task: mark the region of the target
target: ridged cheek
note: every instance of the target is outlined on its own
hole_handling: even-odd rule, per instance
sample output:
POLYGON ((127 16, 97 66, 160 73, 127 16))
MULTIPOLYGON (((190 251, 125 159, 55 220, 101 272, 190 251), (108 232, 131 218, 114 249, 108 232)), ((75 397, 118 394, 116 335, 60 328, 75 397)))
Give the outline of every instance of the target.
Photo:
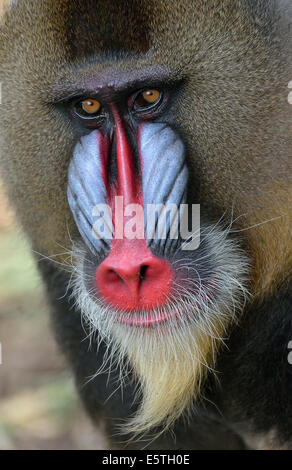
POLYGON ((67 192, 68 202, 80 234, 91 252, 96 255, 104 248, 104 240, 110 245, 110 238, 105 238, 103 241, 95 236, 93 228, 96 221, 95 212, 96 205, 108 205, 108 184, 106 171, 109 148, 109 142, 107 138, 103 136, 101 132, 96 130, 85 136, 76 144, 69 167, 68 174, 68 183, 67 192))
MULTIPOLYGON (((145 214, 148 215, 148 209, 154 210, 151 205, 163 204, 166 209, 172 205, 176 207, 178 218, 180 213, 180 205, 186 203, 187 198, 188 170, 185 158, 185 149, 182 141, 178 135, 167 125, 159 123, 147 123, 141 125, 138 130, 138 142, 140 161, 142 176, 142 184, 144 208, 145 214)), ((155 217, 145 217, 145 233, 159 240, 158 226, 155 217)), ((171 222, 170 219, 165 219, 166 226, 165 230, 168 234, 171 222)), ((160 239, 160 244, 163 243, 160 239)))

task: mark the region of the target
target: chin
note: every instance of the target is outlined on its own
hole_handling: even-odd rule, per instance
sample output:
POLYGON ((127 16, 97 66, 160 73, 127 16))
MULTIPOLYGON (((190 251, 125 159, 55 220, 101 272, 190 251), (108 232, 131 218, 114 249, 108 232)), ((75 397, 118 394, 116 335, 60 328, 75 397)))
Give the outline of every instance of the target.
POLYGON ((102 257, 93 256, 83 242, 76 243, 73 249, 74 268, 71 283, 74 299, 93 336, 97 332, 108 345, 103 369, 96 372, 101 373, 118 364, 121 369, 121 385, 124 374, 131 370, 138 380, 140 386, 137 392, 141 403, 137 414, 123 427, 122 432, 141 434, 156 426, 169 427, 184 412, 188 411, 194 401, 201 398, 201 390, 208 372, 216 374, 216 359, 218 351, 228 336, 229 328, 241 315, 248 293, 246 288, 249 272, 248 261, 238 242, 232 238, 230 227, 226 228, 211 224, 201 227, 201 242, 198 249, 190 252, 184 251, 181 243, 176 240, 176 247, 166 254, 165 244, 152 245, 151 250, 161 262, 167 261, 171 274, 166 283, 166 278, 160 279, 159 288, 155 290, 155 283, 147 286, 147 270, 143 281, 145 288, 134 295, 126 294, 124 280, 114 279, 112 294, 111 298, 103 282, 99 283, 98 271, 101 270, 104 279, 108 279, 103 268, 107 266, 109 255, 105 252, 102 257))

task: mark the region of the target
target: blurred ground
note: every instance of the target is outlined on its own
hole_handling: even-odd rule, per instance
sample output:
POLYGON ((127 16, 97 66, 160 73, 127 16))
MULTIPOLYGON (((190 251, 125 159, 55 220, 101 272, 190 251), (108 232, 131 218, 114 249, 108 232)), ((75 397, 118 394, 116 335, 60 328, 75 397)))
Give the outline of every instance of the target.
POLYGON ((0 348, 0 413, 0 450, 9 449, 106 449, 107 445, 101 429, 94 429, 80 406, 71 378, 56 347, 49 328, 49 318, 42 288, 27 245, 13 222, 13 216, 8 210, 0 185, 0 348))

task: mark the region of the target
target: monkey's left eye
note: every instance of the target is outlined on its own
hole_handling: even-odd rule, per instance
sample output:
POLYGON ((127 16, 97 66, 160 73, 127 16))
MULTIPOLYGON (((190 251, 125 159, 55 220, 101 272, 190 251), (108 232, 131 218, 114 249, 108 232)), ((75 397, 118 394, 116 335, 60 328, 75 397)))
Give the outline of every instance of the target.
POLYGON ((161 103, 163 95, 162 92, 156 89, 148 89, 143 91, 142 91, 135 95, 133 101, 132 106, 134 110, 135 111, 140 113, 141 112, 149 111, 155 108, 161 103))
POLYGON ((100 116, 101 110, 101 104, 98 100, 90 98, 87 98, 74 104, 74 111, 77 115, 83 119, 94 119, 100 116))

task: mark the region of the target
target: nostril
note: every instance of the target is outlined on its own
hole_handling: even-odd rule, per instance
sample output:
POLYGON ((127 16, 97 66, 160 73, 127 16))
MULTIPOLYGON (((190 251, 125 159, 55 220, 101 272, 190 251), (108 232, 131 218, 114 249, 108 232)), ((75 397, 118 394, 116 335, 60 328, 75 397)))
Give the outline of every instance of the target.
POLYGON ((116 270, 112 269, 105 269, 103 274, 105 277, 107 281, 107 282, 112 283, 120 282, 124 282, 124 280, 119 274, 116 270))
POLYGON ((108 282, 113 281, 117 282, 120 281, 126 284, 132 281, 139 283, 144 280, 146 276, 146 272, 150 266, 146 265, 142 265, 141 268, 138 264, 138 266, 132 267, 106 268, 104 274, 108 282))
POLYGON ((108 275, 111 279, 116 280, 120 280, 124 282, 124 279, 119 275, 118 271, 117 271, 113 269, 108 269, 108 275))
POLYGON ((146 277, 146 272, 148 271, 149 267, 149 265, 142 265, 140 269, 140 280, 144 280, 146 277))

